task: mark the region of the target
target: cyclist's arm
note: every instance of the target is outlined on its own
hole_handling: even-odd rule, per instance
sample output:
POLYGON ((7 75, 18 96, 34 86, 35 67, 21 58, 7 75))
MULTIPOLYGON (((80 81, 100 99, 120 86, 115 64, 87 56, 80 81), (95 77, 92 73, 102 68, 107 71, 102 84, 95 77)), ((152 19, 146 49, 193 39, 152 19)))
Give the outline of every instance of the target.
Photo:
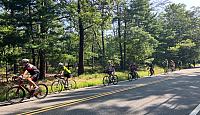
POLYGON ((63 72, 62 70, 61 75, 64 75, 64 71, 63 72))
POLYGON ((22 75, 23 76, 25 76, 29 73, 27 72, 29 71, 25 70, 22 75))

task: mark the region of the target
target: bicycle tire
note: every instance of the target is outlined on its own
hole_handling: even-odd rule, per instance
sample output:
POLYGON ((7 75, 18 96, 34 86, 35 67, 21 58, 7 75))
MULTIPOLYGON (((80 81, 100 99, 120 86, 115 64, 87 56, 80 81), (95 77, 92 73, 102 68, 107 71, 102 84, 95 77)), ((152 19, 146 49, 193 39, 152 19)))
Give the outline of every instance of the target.
POLYGON ((118 83, 118 76, 117 75, 113 75, 112 77, 112 81, 113 85, 117 85, 118 83))
POLYGON ((128 76, 128 80, 131 81, 133 80, 133 77, 131 73, 129 73, 128 76))
POLYGON ((44 84, 38 84, 39 88, 39 92, 38 90, 36 95, 34 95, 37 99, 41 99, 45 98, 48 94, 48 87, 44 84))
POLYGON ((77 87, 76 81, 72 79, 68 81, 68 85, 67 85, 69 89, 76 89, 77 87))
POLYGON ((54 93, 60 93, 63 89, 63 85, 60 81, 56 80, 58 81, 54 81, 51 85, 51 91, 54 93))
POLYGON ((110 84, 110 80, 108 76, 104 76, 103 78, 103 82, 104 86, 108 86, 110 84))
POLYGON ((139 77, 138 73, 136 72, 135 71, 135 75, 134 79, 137 80, 139 77))
POLYGON ((11 87, 10 90, 9 88, 6 94, 6 99, 9 103, 14 104, 15 103, 19 103, 23 101, 25 97, 25 90, 19 86, 13 86, 15 87, 11 87), (15 99, 19 99, 17 100, 15 102, 15 99))

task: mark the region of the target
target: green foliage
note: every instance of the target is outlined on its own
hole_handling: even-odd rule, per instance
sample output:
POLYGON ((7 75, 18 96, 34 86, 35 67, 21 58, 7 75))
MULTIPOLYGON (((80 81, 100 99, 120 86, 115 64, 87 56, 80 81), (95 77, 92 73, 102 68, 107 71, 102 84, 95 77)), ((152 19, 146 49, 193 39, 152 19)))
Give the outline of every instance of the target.
POLYGON ((37 62, 40 63, 37 57, 40 51, 43 50, 45 55, 46 60, 49 64, 54 66, 59 62, 77 63, 79 56, 79 19, 81 18, 84 31, 84 59, 85 65, 90 65, 93 67, 106 64, 104 63, 111 59, 117 66, 123 62, 125 66, 130 62, 142 63, 149 62, 161 63, 165 58, 177 61, 181 61, 185 64, 190 62, 193 60, 199 60, 200 48, 200 28, 200 8, 194 7, 187 11, 185 4, 168 4, 161 12, 155 13, 153 6, 149 0, 119 0, 115 1, 109 0, 80 0, 81 9, 79 14, 77 10, 78 6, 78 1, 71 0, 69 1, 39 0, 3 0, 0 4, 1 8, 0 15, 0 51, 1 55, 0 60, 3 64, 7 61, 11 64, 15 63, 22 58, 31 58, 35 56, 37 62))
POLYGON ((132 60, 138 62, 144 62, 146 58, 147 59, 153 54, 154 50, 156 47, 158 43, 158 41, 153 38, 148 32, 146 32, 141 28, 137 27, 133 27, 132 29, 131 27, 132 32, 132 36, 130 37, 129 42, 127 48, 128 46, 128 52, 129 56, 127 57, 131 58, 128 60, 132 60))

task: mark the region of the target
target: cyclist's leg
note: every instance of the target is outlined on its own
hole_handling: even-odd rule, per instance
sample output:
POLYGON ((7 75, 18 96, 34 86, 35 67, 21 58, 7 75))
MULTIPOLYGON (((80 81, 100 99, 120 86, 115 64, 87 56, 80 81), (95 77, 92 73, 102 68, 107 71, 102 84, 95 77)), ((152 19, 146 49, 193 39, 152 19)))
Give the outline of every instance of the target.
POLYGON ((39 77, 39 73, 37 73, 31 76, 31 81, 30 81, 34 87, 36 91, 38 88, 39 90, 39 85, 38 87, 37 82, 39 77))
POLYGON ((71 74, 65 74, 64 77, 66 77, 65 81, 66 85, 65 83, 65 88, 68 88, 69 86, 69 79, 71 76, 71 74))
POLYGON ((154 72, 153 68, 150 68, 150 75, 151 77, 154 73, 154 72))
POLYGON ((38 87, 32 79, 33 78, 28 78, 26 79, 28 80, 31 90, 33 85, 34 88, 38 87))

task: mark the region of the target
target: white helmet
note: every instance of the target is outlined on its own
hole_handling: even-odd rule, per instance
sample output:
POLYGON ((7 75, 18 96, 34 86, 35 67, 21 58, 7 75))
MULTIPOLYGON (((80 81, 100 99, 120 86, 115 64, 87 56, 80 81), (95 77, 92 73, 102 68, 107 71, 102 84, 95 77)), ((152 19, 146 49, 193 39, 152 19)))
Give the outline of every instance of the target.
POLYGON ((29 63, 29 59, 22 59, 22 63, 29 63))
POLYGON ((61 66, 65 65, 62 63, 57 64, 60 66, 61 66))

